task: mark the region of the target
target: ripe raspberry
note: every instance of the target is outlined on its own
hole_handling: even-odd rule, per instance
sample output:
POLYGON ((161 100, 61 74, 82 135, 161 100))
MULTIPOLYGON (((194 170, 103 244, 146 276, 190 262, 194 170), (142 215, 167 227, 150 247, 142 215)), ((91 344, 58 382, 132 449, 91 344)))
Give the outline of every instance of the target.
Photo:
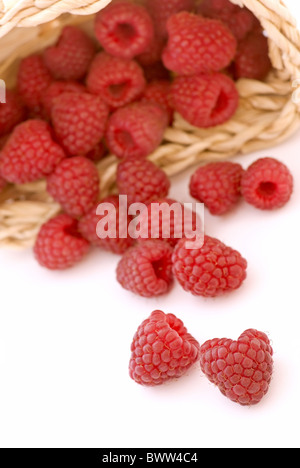
POLYGON ((138 63, 144 67, 150 66, 160 61, 163 50, 165 46, 165 40, 155 35, 153 40, 151 44, 144 53, 137 56, 136 59, 138 63))
POLYGON ((14 130, 4 147, 1 153, 0 164, 0 171, 3 178, 12 183, 18 184, 22 184, 38 180, 50 174, 65 156, 63 149, 58 144, 53 141, 52 136, 51 127, 45 122, 38 120, 29 120, 18 125, 14 130))
POLYGON ((239 95, 235 84, 233 80, 224 74, 219 73, 214 74, 175 78, 171 88, 171 102, 176 111, 186 120, 191 124, 200 128, 207 128, 223 124, 229 120, 235 113, 239 104, 239 95))
POLYGON ((26 106, 32 111, 38 113, 41 107, 42 98, 46 90, 51 83, 53 79, 44 62, 42 56, 38 55, 32 55, 22 60, 19 68, 17 82, 18 92, 26 106))
POLYGON ((174 250, 172 261, 173 261, 173 273, 183 289, 190 292, 194 295, 206 297, 216 297, 239 288, 245 279, 246 275, 247 262, 240 254, 240 253, 225 245, 217 239, 205 236, 203 248, 198 249, 188 250, 186 247, 186 239, 180 240, 174 250))
POLYGON ((241 190, 246 202, 262 210, 269 210, 281 208, 290 200, 293 192, 293 177, 286 165, 275 159, 266 157, 268 158, 262 158, 253 163, 245 172, 241 182, 241 190))
POLYGON ((220 71, 230 65, 236 53, 237 44, 236 40, 225 24, 217 20, 208 19, 186 12, 182 12, 171 17, 167 23, 167 27, 169 35, 168 43, 163 53, 162 58, 164 64, 168 69, 181 75, 193 75, 220 71))
POLYGON ((152 313, 148 319, 144 320, 135 333, 131 347, 131 357, 129 365, 129 372, 132 379, 139 384, 146 386, 153 386, 162 384, 171 379, 177 379, 187 372, 194 363, 198 361, 200 345, 193 336, 189 334, 182 321, 172 314, 166 314, 161 311, 157 310, 152 313))
POLYGON ((89 249, 89 243, 79 235, 77 228, 77 221, 65 214, 61 214, 45 223, 41 228, 34 247, 34 255, 40 265, 51 270, 63 270, 72 267, 82 259, 87 253, 89 249))
POLYGON ((180 12, 185 11, 192 11, 194 7, 195 0, 145 0, 145 5, 150 13, 154 23, 157 34, 166 39, 168 34, 167 29, 167 22, 170 17, 180 12))
POLYGON ((84 32, 75 26, 66 26, 63 30, 59 39, 56 45, 47 48, 44 52, 44 61, 54 78, 58 80, 79 80, 83 79, 87 72, 96 50, 93 40, 84 32))
POLYGON ((211 214, 216 215, 221 215, 226 213, 232 209, 237 204, 241 197, 241 181, 244 171, 240 164, 227 161, 223 162, 211 163, 201 167, 192 175, 190 182, 190 193, 192 197, 201 202, 208 208, 211 214))
POLYGON ((117 171, 117 186, 120 195, 127 195, 128 205, 136 202, 143 203, 147 203, 156 198, 167 196, 170 188, 170 181, 165 172, 149 160, 132 158, 127 158, 119 163, 117 171))
POLYGON ((129 61, 124 59, 111 56, 103 51, 97 55, 91 66, 87 79, 87 86, 90 92, 98 95, 109 105, 114 109, 130 103, 137 99, 145 89, 146 83, 142 68, 133 60, 129 61))
POLYGON ((139 223, 136 225, 141 233, 138 239, 140 243, 146 239, 158 239, 167 242, 172 248, 177 244, 179 240, 186 236, 186 234, 194 233, 199 230, 202 230, 202 222, 199 218, 196 212, 191 212, 191 220, 188 220, 186 213, 187 208, 183 205, 175 200, 168 198, 159 198, 161 199, 156 199, 149 203, 146 209, 142 211, 138 219, 139 223))
POLYGON ((96 166, 88 159, 81 156, 64 159, 47 179, 47 190, 54 200, 59 203, 67 214, 73 217, 79 217, 87 213, 97 201, 99 196, 99 183, 100 185, 99 175, 96 166))
POLYGON ((119 197, 115 195, 103 199, 96 205, 84 216, 80 219, 78 228, 81 235, 93 245, 116 254, 124 254, 127 249, 133 245, 133 239, 129 236, 128 229, 131 219, 126 212, 123 213, 120 209, 119 197), (107 213, 103 214, 96 214, 100 206, 107 213), (104 234, 107 236, 104 239, 104 234), (111 205, 110 209, 107 208, 111 205), (101 233, 99 230, 101 227, 101 233))
POLYGON ((115 111, 109 118, 106 133, 106 142, 109 149, 113 153, 119 158, 131 157, 142 158, 149 155, 159 146, 163 139, 164 133, 168 124, 168 117, 166 112, 158 105, 151 103, 147 103, 137 102, 126 106, 115 111))
POLYGON ((25 117, 25 108, 16 92, 10 90, 6 90, 6 103, 0 103, 0 137, 1 137, 11 132, 15 126, 21 122, 25 117))
POLYGON ((147 11, 143 6, 135 4, 129 1, 124 1, 120 0, 111 3, 97 14, 95 24, 95 34, 105 51, 117 57, 127 59, 131 59, 138 55, 143 53, 149 47, 154 36, 154 29, 151 17, 147 11))
POLYGON ((153 81, 146 86, 145 90, 140 99, 143 102, 150 102, 155 103, 161 106, 167 113, 169 117, 169 123, 171 124, 173 117, 174 111, 171 105, 170 95, 171 91, 171 82, 168 80, 157 80, 153 81))
POLYGON ((236 79, 245 78, 260 80, 264 80, 272 68, 271 61, 269 57, 269 51, 268 40, 261 31, 255 31, 247 36, 244 40, 240 42, 235 59, 233 67, 234 69, 234 75, 236 79))
POLYGON ((58 139, 69 154, 75 156, 79 154, 85 154, 92 150, 103 138, 109 112, 108 106, 103 101, 100 97, 91 95, 87 93, 64 93, 55 100, 52 111, 52 120, 55 132, 58 139))
POLYGON ((81 84, 74 81, 54 81, 47 89, 42 97, 42 103, 44 111, 45 117, 49 119, 51 118, 52 109, 55 101, 58 97, 65 93, 82 93, 86 92, 86 88, 81 84))
POLYGON ((266 334, 253 329, 249 329, 242 334, 237 341, 225 338, 209 340, 200 347, 200 365, 202 370, 208 379, 219 388, 222 394, 231 400, 244 406, 254 405, 260 402, 266 393, 268 392, 273 370, 273 350, 266 334))
POLYGON ((161 295, 168 292, 173 281, 172 270, 172 249, 167 243, 157 240, 148 240, 127 250, 118 264, 117 269, 117 279, 123 288, 143 297, 152 297, 161 295))
POLYGON ((198 7, 197 12, 207 17, 219 20, 226 24, 238 41, 244 39, 259 23, 257 19, 250 10, 246 8, 242 8, 230 2, 230 0, 203 0, 198 7))

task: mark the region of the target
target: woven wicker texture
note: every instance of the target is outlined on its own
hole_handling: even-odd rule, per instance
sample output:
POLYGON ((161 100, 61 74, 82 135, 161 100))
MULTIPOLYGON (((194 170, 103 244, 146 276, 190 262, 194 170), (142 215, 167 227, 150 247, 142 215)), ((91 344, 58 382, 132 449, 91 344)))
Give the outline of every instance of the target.
MULTIPOLYGON (((238 80, 237 85, 241 99, 239 109, 233 119, 221 126, 206 130, 198 129, 190 125, 177 114, 172 128, 166 130, 164 143, 148 158, 161 167, 171 176, 181 172, 191 166, 208 161, 228 158, 239 153, 243 154, 277 145, 297 131, 300 127, 300 98, 299 94, 300 78, 300 35, 293 17, 281 0, 230 0, 235 4, 246 7, 253 12, 260 21, 269 38, 270 57, 273 65, 273 70, 265 82, 245 79, 238 80)), ((92 15, 108 4, 110 0, 23 0, 16 2, 12 0, 0 0, 0 77, 10 86, 14 85, 19 59, 40 50, 56 41, 63 26, 67 24, 78 24, 87 31, 92 31, 93 19, 92 15)), ((0 246, 25 247, 32 246, 40 226, 60 210, 59 206, 47 195, 44 180, 27 186, 9 187, 0 196, 0 246)), ((117 160, 112 154, 98 165, 101 178, 101 194, 105 196, 114 190, 117 160)))

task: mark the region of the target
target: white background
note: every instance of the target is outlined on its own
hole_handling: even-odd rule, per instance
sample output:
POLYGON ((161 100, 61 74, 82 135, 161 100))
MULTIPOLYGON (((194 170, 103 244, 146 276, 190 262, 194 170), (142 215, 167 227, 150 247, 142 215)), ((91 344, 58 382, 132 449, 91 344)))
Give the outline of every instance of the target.
MULTIPOLYGON (((115 280, 115 268, 119 257, 99 251, 94 252, 81 264, 72 270, 60 273, 48 272, 37 265, 30 251, 20 252, 0 251, 0 446, 5 447, 75 447, 126 448, 149 447, 242 448, 299 448, 300 388, 299 290, 300 188, 300 133, 285 143, 271 150, 236 158, 245 168, 259 157, 269 155, 285 161, 295 176, 295 192, 288 206, 276 212, 260 212, 242 202, 232 214, 221 218, 206 215, 206 232, 240 251, 249 261, 248 277, 243 287, 227 297, 210 300, 191 296, 176 285, 169 295, 155 299, 142 299, 122 289, 115 280), (156 308, 178 315, 200 343, 215 337, 237 338, 246 328, 255 328, 268 333, 274 348, 275 370, 269 393, 257 407, 245 408, 230 402, 202 375, 198 365, 180 380, 157 388, 144 388, 133 382, 128 375, 131 340, 139 324, 156 308)), ((190 171, 173 180, 171 196, 183 201, 190 201, 187 188, 190 171)), ((300 8, 296 1, 286 1, 300 18, 300 8)))

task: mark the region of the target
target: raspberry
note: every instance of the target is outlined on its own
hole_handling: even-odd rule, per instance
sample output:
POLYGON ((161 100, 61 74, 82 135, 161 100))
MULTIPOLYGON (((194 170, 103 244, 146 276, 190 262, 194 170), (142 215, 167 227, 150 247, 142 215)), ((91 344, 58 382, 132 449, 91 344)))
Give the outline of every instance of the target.
POLYGON ((137 202, 142 203, 147 203, 158 197, 164 197, 168 194, 170 187, 170 181, 165 172, 153 163, 145 159, 127 158, 119 164, 117 172, 117 186, 120 195, 127 195, 127 200, 129 204, 137 202))
POLYGON ((162 384, 172 379, 177 379, 184 375, 199 358, 199 352, 200 346, 196 339, 189 334, 182 321, 172 314, 166 314, 159 310, 153 311, 148 319, 144 320, 135 333, 131 347, 131 357, 129 367, 130 377, 139 384, 146 386, 153 386, 162 384))
POLYGON ((109 119, 106 132, 106 142, 108 147, 118 158, 133 157, 142 158, 149 155, 159 146, 163 139, 164 133, 168 124, 168 117, 166 112, 158 105, 151 103, 147 103, 137 102, 126 106, 115 111, 109 119))
POLYGON ((226 24, 238 41, 244 39, 257 25, 258 21, 251 11, 246 8, 242 8, 237 5, 232 4, 229 0, 203 0, 198 7, 197 11, 207 17, 219 20, 226 24))
POLYGON ((272 68, 271 61, 269 57, 269 51, 268 40, 261 31, 255 31, 247 36, 244 40, 240 42, 235 59, 233 67, 234 69, 234 75, 236 79, 245 78, 260 80, 264 80, 272 68))
POLYGON ((241 198, 241 181, 244 171, 240 164, 227 161, 223 162, 211 163, 201 167, 192 175, 190 182, 190 193, 192 197, 201 202, 208 208, 211 214, 216 215, 221 215, 226 213, 234 207, 241 198))
POLYGON ((96 50, 93 40, 84 32, 77 27, 73 26, 66 26, 63 30, 57 44, 46 49, 43 56, 46 65, 55 79, 60 80, 80 80, 85 77, 96 50))
POLYGON ((65 93, 56 99, 52 109, 52 120, 55 132, 58 139, 69 154, 75 156, 79 154, 85 154, 92 150, 103 138, 109 112, 108 106, 103 101, 100 97, 91 95, 87 93, 65 93))
POLYGON ((124 214, 120 211, 119 197, 115 195, 103 199, 96 205, 84 216, 80 219, 78 228, 81 235, 93 245, 100 248, 116 254, 124 254, 127 249, 132 246, 133 240, 128 233, 129 224, 131 220, 126 211, 124 214), (102 227, 108 237, 103 238, 98 236, 99 222, 105 221, 105 226, 102 227), (104 211, 105 205, 107 204, 111 204, 113 208, 109 210, 105 210, 108 212, 104 215, 97 214, 98 207, 102 206, 104 211), (121 217, 121 225, 120 222, 120 215, 121 217))
POLYGON ((18 184, 22 184, 38 180, 50 174, 65 156, 63 149, 56 143, 52 139, 51 127, 45 122, 38 120, 29 120, 18 125, 14 130, 4 147, 1 153, 0 164, 0 171, 3 178, 12 183, 18 184))
POLYGON ((0 137, 1 137, 11 132, 15 126, 21 122, 25 117, 25 110, 23 105, 16 92, 10 90, 6 90, 6 103, 0 103, 0 137))
POLYGON ((78 263, 87 253, 89 249, 89 243, 79 235, 77 228, 77 221, 65 214, 61 214, 45 223, 41 228, 34 247, 34 251, 35 257, 40 265, 51 270, 63 270, 71 267, 78 263))
POLYGON ((224 396, 228 397, 232 401, 244 406, 250 406, 259 403, 267 392, 268 392, 273 370, 273 350, 266 334, 262 332, 252 329, 248 329, 235 341, 226 338, 209 340, 200 347, 200 365, 202 370, 211 383, 216 385, 224 396))
POLYGON ((164 40, 159 37, 155 36, 151 44, 144 53, 137 56, 136 58, 137 62, 143 66, 150 66, 160 61, 163 50, 165 46, 165 40, 164 40))
POLYGON ((39 113, 41 106, 42 98, 46 90, 51 83, 53 79, 44 62, 42 56, 38 55, 31 55, 21 61, 18 73, 17 83, 18 91, 25 105, 32 111, 39 113))
POLYGON ((98 200, 100 183, 99 176, 96 166, 88 159, 80 156, 64 159, 56 168, 52 174, 47 178, 47 190, 54 200, 59 203, 67 214, 73 217, 79 217, 87 213, 98 200))
POLYGON ((290 200, 293 192, 293 176, 285 164, 273 158, 266 157, 255 161, 245 172, 241 184, 242 195, 245 197, 246 202, 262 210, 269 210, 281 208, 290 200))
POLYGON ((216 297, 239 288, 245 279, 246 275, 247 262, 238 252, 227 246, 218 240, 209 236, 205 236, 203 248, 188 250, 186 247, 186 239, 181 239, 175 247, 173 255, 173 273, 183 289, 197 296, 210 297, 216 297))
POLYGON ((174 81, 171 88, 171 102, 177 112, 186 120, 191 124, 200 128, 207 128, 223 124, 231 118, 235 113, 239 104, 239 95, 235 84, 233 80, 224 74, 220 73, 215 74, 184 77, 177 77, 174 81))
POLYGON ((150 102, 155 103, 161 106, 167 113, 169 118, 170 125, 173 119, 173 115, 174 111, 170 104, 171 82, 168 80, 155 80, 150 83, 146 86, 145 90, 140 100, 143 102, 150 102))
POLYGON ((225 24, 217 20, 208 19, 186 12, 182 12, 171 17, 167 24, 169 36, 168 42, 162 56, 163 62, 168 69, 181 75, 193 75, 203 73, 217 72, 229 66, 233 59, 236 53, 237 44, 236 40, 225 24))
POLYGON ((145 4, 153 19, 156 31, 158 35, 166 39, 168 34, 167 29, 167 22, 170 17, 180 12, 185 11, 192 11, 194 6, 195 0, 146 0, 145 4))
POLYGON ((127 250, 118 264, 117 269, 117 279, 123 288, 143 297, 152 297, 161 295, 167 293, 171 286, 173 280, 172 271, 172 249, 167 243, 157 240, 148 240, 127 250))
MULTIPOLYGON (((140 214, 138 227, 141 232, 139 239, 140 242, 146 238, 158 239, 167 242, 170 246, 174 247, 180 239, 184 237, 187 230, 190 231, 190 226, 188 226, 185 217, 184 218, 186 208, 180 203, 175 200, 168 198, 159 198, 161 199, 156 199, 149 203, 146 209, 140 214)), ((193 233, 200 226, 202 227, 202 223, 195 212, 192 212, 192 216, 191 220, 193 233)))
POLYGON ((103 51, 97 55, 91 66, 87 79, 87 87, 91 93, 100 95, 105 102, 113 108, 121 107, 132 102, 138 98, 145 89, 146 83, 142 68, 133 60, 127 60, 111 56, 103 51))
POLYGON ((127 59, 131 59, 147 50, 153 40, 154 34, 154 29, 151 17, 147 11, 143 6, 134 4, 129 1, 121 1, 120 0, 111 3, 97 14, 95 24, 95 34, 105 51, 117 57, 127 59))
POLYGON ((49 119, 51 118, 52 109, 55 101, 59 96, 65 93, 84 93, 87 89, 82 85, 74 81, 54 81, 47 89, 42 97, 42 103, 46 117, 49 119))

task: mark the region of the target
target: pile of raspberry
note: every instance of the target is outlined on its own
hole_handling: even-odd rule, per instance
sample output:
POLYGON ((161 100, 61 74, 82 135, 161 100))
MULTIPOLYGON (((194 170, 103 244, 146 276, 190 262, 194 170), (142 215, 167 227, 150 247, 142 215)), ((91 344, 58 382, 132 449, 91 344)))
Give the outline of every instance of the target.
MULTIPOLYGON (((93 247, 106 250, 120 256, 116 272, 117 281, 126 290, 143 297, 155 297, 169 292, 175 279, 183 289, 195 295, 210 298, 229 293, 241 287, 247 276, 247 262, 238 251, 206 233, 196 212, 190 212, 191 225, 199 243, 192 248, 183 226, 184 205, 169 197, 171 182, 166 172, 147 158, 163 143, 166 128, 172 125, 175 112, 194 127, 210 128, 223 124, 233 117, 240 103, 236 83, 239 78, 264 80, 271 69, 267 39, 257 19, 247 8, 241 8, 227 0, 143 0, 137 3, 127 0, 114 0, 96 15, 93 34, 89 35, 78 27, 68 26, 63 29, 57 43, 40 53, 24 58, 19 65, 16 88, 7 91, 6 104, 0 104, 0 193, 10 184, 26 184, 46 178, 47 194, 61 206, 61 213, 42 225, 34 246, 34 254, 40 265, 51 270, 64 270, 78 264, 93 247), (118 158, 116 193, 104 199, 101 194, 101 178, 96 164, 110 153, 118 158), (182 215, 180 223, 173 216, 167 227, 163 209, 175 207, 182 215), (121 196, 126 196, 129 205, 143 204, 139 219, 136 211, 124 212, 121 196), (130 236, 131 228, 138 218, 145 235, 130 236), (154 225, 152 215, 157 209, 162 212, 154 225)), ((267 391, 272 371, 272 351, 266 336, 255 330, 248 330, 235 342, 228 340, 213 340, 201 347, 176 317, 156 311, 139 329, 133 341, 130 374, 135 381, 144 385, 155 385, 180 376, 199 359, 204 373, 231 399, 245 405, 257 403, 267 391), (231 359, 238 359, 239 372, 231 359)), ((212 215, 225 215, 237 205, 241 198, 257 208, 265 210, 280 208, 289 201, 293 190, 293 178, 287 167, 281 162, 269 157, 260 159, 246 169, 234 162, 214 162, 198 168, 191 177, 189 188, 191 197, 203 203, 212 215)))

